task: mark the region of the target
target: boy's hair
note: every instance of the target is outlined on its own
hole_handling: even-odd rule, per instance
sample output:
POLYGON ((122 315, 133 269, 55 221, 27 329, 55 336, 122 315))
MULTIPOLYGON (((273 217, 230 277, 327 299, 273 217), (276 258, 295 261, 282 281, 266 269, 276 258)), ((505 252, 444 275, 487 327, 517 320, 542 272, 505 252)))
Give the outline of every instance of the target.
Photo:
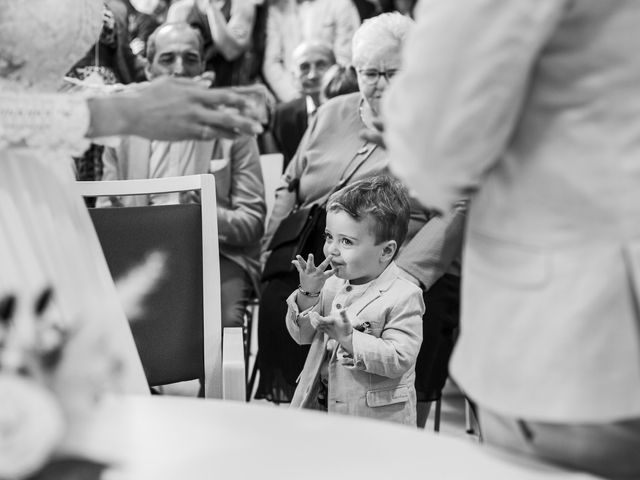
POLYGON ((399 181, 385 175, 380 175, 360 180, 344 187, 330 196, 327 205, 327 212, 343 211, 359 221, 369 216, 374 220, 373 232, 377 244, 389 240, 396 240, 399 249, 407 235, 410 216, 410 207, 407 190, 399 181))

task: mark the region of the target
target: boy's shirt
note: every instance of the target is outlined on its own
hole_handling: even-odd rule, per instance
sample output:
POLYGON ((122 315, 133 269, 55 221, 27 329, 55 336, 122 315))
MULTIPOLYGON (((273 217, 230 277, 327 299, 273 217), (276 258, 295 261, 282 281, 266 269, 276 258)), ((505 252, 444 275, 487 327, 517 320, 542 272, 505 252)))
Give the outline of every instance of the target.
POLYGON ((348 281, 333 277, 327 280, 316 305, 301 313, 295 303, 296 291, 287 299, 288 309, 286 323, 291 336, 300 344, 312 343, 291 407, 305 407, 316 399, 311 398, 323 365, 328 359, 329 389, 329 411, 339 411, 353 415, 384 418, 402 423, 415 423, 415 364, 422 340, 422 316, 425 309, 421 290, 411 282, 400 276, 399 267, 392 262, 379 277, 365 285, 350 285, 348 281), (311 326, 308 314, 312 310, 324 316, 337 312, 345 308, 353 326, 353 356, 311 326), (396 404, 406 402, 405 412, 400 412, 396 404))

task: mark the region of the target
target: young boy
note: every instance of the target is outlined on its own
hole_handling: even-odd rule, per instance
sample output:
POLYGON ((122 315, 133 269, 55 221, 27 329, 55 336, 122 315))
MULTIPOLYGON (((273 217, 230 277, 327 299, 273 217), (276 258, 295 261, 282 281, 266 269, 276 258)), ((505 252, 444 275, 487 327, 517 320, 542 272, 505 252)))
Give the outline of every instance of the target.
POLYGON ((381 419, 416 426, 415 364, 422 340, 422 316, 425 309, 420 288, 401 276, 393 260, 407 233, 409 218, 409 204, 406 191, 399 182, 385 176, 377 176, 356 182, 332 194, 327 204, 327 211, 324 252, 327 259, 315 267, 312 254, 306 261, 299 255, 293 262, 300 275, 300 286, 287 300, 288 308, 286 324, 290 334, 298 344, 312 344, 291 404, 295 408, 326 408, 329 412, 381 419))

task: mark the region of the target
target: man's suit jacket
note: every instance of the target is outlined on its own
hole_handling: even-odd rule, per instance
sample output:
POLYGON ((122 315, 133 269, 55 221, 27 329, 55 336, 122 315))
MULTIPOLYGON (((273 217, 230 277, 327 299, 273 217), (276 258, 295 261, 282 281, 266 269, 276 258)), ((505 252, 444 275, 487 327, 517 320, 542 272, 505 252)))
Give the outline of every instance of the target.
POLYGON ((283 170, 287 166, 295 154, 308 125, 308 115, 305 97, 300 97, 289 102, 278 105, 274 113, 272 132, 278 148, 284 157, 284 161, 283 170))
MULTIPOLYGON (((373 281, 361 296, 348 295, 348 282, 333 276, 326 282, 318 302, 311 310, 326 316, 344 307, 353 325, 353 356, 344 356, 347 352, 334 341, 330 341, 328 408, 329 412, 381 419, 415 426, 416 418, 415 365, 422 339, 422 318, 424 307, 421 290, 411 282, 401 277, 399 268, 392 262, 379 277, 373 281)), ((320 370, 324 361, 328 343, 325 334, 317 333, 310 323, 308 315, 301 315, 295 302, 296 291, 287 300, 288 307, 286 325, 293 339, 300 344, 312 343, 291 404, 291 408, 307 408, 314 405, 320 370)))
MULTIPOLYGON (((264 187, 256 142, 253 137, 240 137, 234 140, 197 141, 194 146, 195 150, 191 164, 180 163, 180 175, 209 173, 212 159, 217 164, 214 172, 216 187, 217 212, 220 253, 244 268, 257 286, 260 271, 259 256, 259 242, 263 233, 266 208, 264 197, 264 187)), ((104 169, 103 180, 142 179, 150 177, 150 168, 151 142, 141 137, 124 137, 117 148, 105 148, 103 156, 104 169)), ((147 195, 122 197, 117 200, 124 205, 129 206, 149 205, 149 200, 147 195)), ((97 206, 107 206, 111 203, 109 199, 100 199, 97 206)))
POLYGON ((387 92, 383 108, 393 168, 428 206, 446 211, 455 200, 473 193, 463 257, 462 327, 450 370, 462 388, 482 406, 500 414, 551 422, 603 422, 640 416, 640 67, 639 50, 640 1, 632 0, 609 1, 593 0, 467 0, 455 2, 424 0, 418 5, 418 25, 405 46, 406 66, 387 92))

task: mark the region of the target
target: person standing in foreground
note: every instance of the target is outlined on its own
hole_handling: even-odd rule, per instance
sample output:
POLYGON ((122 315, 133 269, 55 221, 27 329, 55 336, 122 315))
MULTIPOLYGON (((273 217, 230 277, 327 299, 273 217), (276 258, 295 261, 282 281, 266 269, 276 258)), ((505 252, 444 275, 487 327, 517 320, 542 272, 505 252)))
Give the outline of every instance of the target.
POLYGON ((409 200, 404 187, 397 181, 385 176, 374 176, 351 184, 333 194, 328 200, 324 250, 326 259, 316 267, 311 253, 306 261, 299 255, 293 262, 300 275, 300 286, 287 299, 286 327, 295 342, 312 344, 291 403, 292 408, 321 408, 330 412, 373 418, 416 426, 415 366, 422 339, 422 316, 425 310, 421 289, 403 276, 393 260, 407 235, 410 212, 409 200))
POLYGON ((640 478, 640 344, 638 303, 640 299, 640 62, 637 57, 639 46, 640 2, 629 0, 606 2, 595 0, 422 0, 417 11, 418 26, 406 44, 404 70, 392 86, 383 106, 387 144, 395 173, 404 179, 426 206, 446 212, 458 198, 472 195, 464 250, 461 334, 451 361, 451 373, 470 398, 477 402, 483 438, 489 444, 613 478, 640 478))
MULTIPOLYGON (((13 368, 3 364, 0 374, 3 419, 9 419, 10 429, 5 420, 0 448, 0 478, 31 478, 57 446, 71 456, 99 400, 109 393, 145 393, 149 390, 132 335, 87 209, 76 189, 71 157, 87 149, 89 138, 126 134, 161 140, 206 139, 222 136, 235 138, 240 132, 258 132, 261 126, 249 116, 249 103, 234 92, 207 89, 189 79, 160 79, 144 85, 131 86, 107 96, 99 93, 60 93, 58 89, 66 71, 94 45, 102 27, 102 0, 3 0, 0 17, 0 193, 0 249, 2 270, 0 285, 4 303, 11 297, 21 311, 8 322, 21 333, 16 336, 19 355, 11 354, 13 368), (45 345, 33 322, 37 315, 42 326, 46 320, 57 341, 56 363, 31 375, 24 371, 36 362, 21 362, 20 357, 31 359, 36 346, 45 345), (37 421, 38 442, 28 436, 30 421, 15 423, 15 417, 37 421), (38 305, 50 307, 40 316, 38 305), (24 450, 19 439, 26 439, 24 450)), ((4 342, 1 353, 4 360, 8 343, 4 342)))

